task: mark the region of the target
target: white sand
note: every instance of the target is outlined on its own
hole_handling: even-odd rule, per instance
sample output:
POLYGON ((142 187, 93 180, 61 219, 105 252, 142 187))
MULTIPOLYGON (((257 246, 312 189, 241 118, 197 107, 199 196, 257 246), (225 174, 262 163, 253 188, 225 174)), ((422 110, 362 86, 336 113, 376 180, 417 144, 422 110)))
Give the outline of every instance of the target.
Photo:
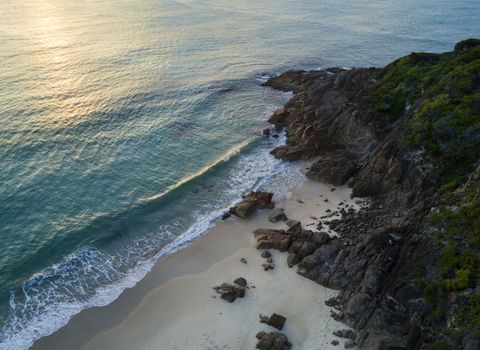
MULTIPOLYGON (((330 317, 330 309, 323 302, 337 293, 300 276, 286 265, 287 255, 271 250, 276 269, 265 272, 260 266, 264 262, 255 246, 255 241, 252 232, 256 227, 285 228, 285 223, 271 224, 267 219, 271 211, 266 210, 247 220, 232 218, 217 224, 210 232, 190 246, 162 260, 150 274, 158 276, 165 275, 172 276, 149 292, 119 325, 97 334, 82 348, 91 350, 174 349, 255 349, 256 335, 259 331, 275 331, 275 329, 259 322, 259 314, 278 313, 288 318, 283 331, 292 343, 294 349, 334 349, 343 348, 343 340, 332 336, 333 330, 347 328, 330 317), (247 289, 245 298, 236 300, 231 304, 221 299, 211 288, 225 282, 231 283, 238 277, 244 277, 253 288, 247 289), (337 347, 329 344, 334 338, 341 343, 337 347), (239 261, 243 257, 249 262, 245 265, 239 261)), ((331 186, 308 181, 296 190, 290 199, 276 205, 285 208, 288 218, 300 220, 305 225, 315 222, 310 216, 320 217, 325 214, 327 209, 336 210, 339 201, 355 206, 350 198, 350 190, 346 187, 338 187, 334 192, 330 192, 331 186)), ((313 225, 305 228, 315 229, 313 225)))

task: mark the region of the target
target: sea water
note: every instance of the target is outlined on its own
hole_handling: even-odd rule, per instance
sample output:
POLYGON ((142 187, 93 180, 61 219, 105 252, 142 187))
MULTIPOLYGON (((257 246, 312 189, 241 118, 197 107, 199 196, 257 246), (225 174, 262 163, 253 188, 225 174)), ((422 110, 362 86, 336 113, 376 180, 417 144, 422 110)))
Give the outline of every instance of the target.
POLYGON ((0 13, 0 349, 27 349, 35 339, 55 331, 83 308, 107 304, 143 277, 161 255, 170 253, 203 234, 228 207, 251 189, 273 189, 277 196, 283 196, 302 179, 301 164, 282 162, 269 155, 271 149, 284 141, 283 137, 266 139, 259 136, 269 114, 288 100, 289 95, 260 86, 268 77, 289 69, 318 69, 330 66, 381 66, 412 51, 449 51, 457 40, 480 35, 480 2, 476 0, 303 0, 299 1, 143 0, 1 0, 0 13))

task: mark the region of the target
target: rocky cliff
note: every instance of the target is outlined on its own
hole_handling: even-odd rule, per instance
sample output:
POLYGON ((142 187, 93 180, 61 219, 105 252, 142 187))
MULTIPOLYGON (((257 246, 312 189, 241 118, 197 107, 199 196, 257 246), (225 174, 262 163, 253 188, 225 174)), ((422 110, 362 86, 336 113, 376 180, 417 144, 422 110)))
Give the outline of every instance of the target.
POLYGON ((339 297, 328 302, 337 311, 332 315, 356 330, 356 344, 365 349, 480 349, 480 249, 480 40, 470 39, 457 44, 454 51, 441 54, 413 53, 385 67, 346 70, 337 68, 320 71, 290 71, 269 80, 266 84, 276 89, 295 92, 293 98, 282 108, 274 113, 269 120, 277 129, 284 129, 288 136, 286 144, 271 151, 275 156, 286 160, 316 159, 306 173, 309 177, 337 185, 349 183, 356 197, 370 197, 370 206, 359 212, 343 212, 343 219, 330 223, 342 234, 336 239, 319 241, 308 231, 297 230, 256 232, 257 238, 266 242, 288 242, 287 246, 277 245, 290 252, 289 263, 299 265, 299 273, 321 284, 341 291, 339 297))

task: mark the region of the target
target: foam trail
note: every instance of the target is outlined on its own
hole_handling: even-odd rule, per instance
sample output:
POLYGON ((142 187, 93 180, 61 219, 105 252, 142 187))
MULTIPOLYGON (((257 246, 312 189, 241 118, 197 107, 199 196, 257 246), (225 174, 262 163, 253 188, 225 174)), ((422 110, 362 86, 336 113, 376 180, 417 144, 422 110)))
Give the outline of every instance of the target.
MULTIPOLYGON (((87 308, 107 305, 113 301, 127 288, 131 288, 148 273, 160 257, 175 252, 207 232, 226 209, 238 202, 241 194, 251 190, 261 189, 274 191, 277 198, 286 198, 293 187, 304 181, 304 176, 301 171, 302 163, 292 164, 278 160, 271 156, 267 147, 259 147, 246 154, 238 154, 245 145, 243 144, 214 164, 227 161, 231 166, 222 177, 226 182, 225 188, 220 197, 195 211, 196 220, 177 237, 173 232, 182 226, 174 222, 161 225, 157 232, 150 232, 114 253, 108 253, 91 246, 65 258, 62 262, 34 275, 23 287, 20 294, 10 294, 10 314, 2 330, 0 349, 28 349, 36 339, 50 334, 63 326, 75 315, 87 308)), ((284 135, 274 142, 280 144, 284 142, 284 135)), ((202 169, 201 175, 210 169, 202 169)))

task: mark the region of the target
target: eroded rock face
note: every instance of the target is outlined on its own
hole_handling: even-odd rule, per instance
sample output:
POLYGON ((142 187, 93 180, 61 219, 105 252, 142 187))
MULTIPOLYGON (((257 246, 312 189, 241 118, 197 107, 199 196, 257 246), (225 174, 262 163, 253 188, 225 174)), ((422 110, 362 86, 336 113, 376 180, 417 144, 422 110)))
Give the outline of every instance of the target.
POLYGON ((338 186, 345 184, 356 172, 356 162, 353 156, 349 157, 348 153, 340 152, 326 155, 319 158, 316 162, 311 165, 306 174, 311 179, 328 183, 338 186))
POLYGON ((247 218, 253 214, 257 208, 261 209, 270 208, 268 209, 274 208, 275 204, 272 200, 274 194, 267 192, 251 192, 243 199, 241 203, 234 207, 230 208, 231 213, 236 215, 241 218, 247 218))
MULTIPOLYGON (((403 123, 392 124, 384 112, 372 109, 371 96, 378 83, 380 70, 371 68, 350 70, 334 69, 321 72, 293 71, 270 80, 267 85, 296 93, 293 98, 269 119, 278 128, 285 128, 288 142, 272 151, 275 156, 289 160, 319 158, 307 171, 308 177, 340 186, 350 180, 354 196, 371 198, 369 208, 357 214, 342 207, 343 220, 332 220, 331 227, 341 234, 339 238, 331 239, 328 234, 304 230, 298 222, 288 221, 289 230, 257 230, 255 234, 259 246, 289 252, 287 261, 290 266, 298 264, 300 274, 328 287, 341 290, 339 296, 328 302, 337 309, 331 315, 358 331, 354 343, 364 349, 417 349, 421 343, 418 327, 412 323, 412 315, 425 313, 425 305, 421 291, 414 285, 411 271, 430 265, 438 253, 427 241, 417 241, 419 224, 431 206, 428 190, 436 186, 436 177, 429 162, 403 144, 405 129, 403 123)), ((432 59, 421 56, 417 59, 432 59)))
POLYGON ((260 332, 255 336, 258 340, 256 347, 256 349, 263 350, 289 350, 292 346, 287 337, 283 333, 275 332, 270 332, 268 333, 264 332, 260 332))

